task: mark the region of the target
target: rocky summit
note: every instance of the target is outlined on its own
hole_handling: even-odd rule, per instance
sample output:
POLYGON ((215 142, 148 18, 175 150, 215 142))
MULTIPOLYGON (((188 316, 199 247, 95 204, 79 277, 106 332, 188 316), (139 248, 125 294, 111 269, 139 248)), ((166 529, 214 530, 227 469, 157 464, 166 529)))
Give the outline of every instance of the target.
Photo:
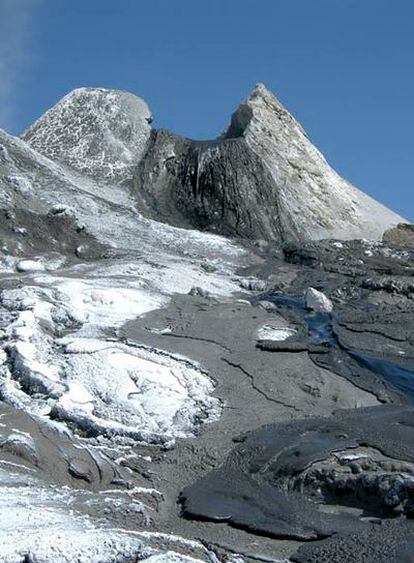
POLYGON ((300 125, 264 86, 259 84, 235 111, 225 132, 212 141, 195 141, 155 127, 147 103, 130 93, 84 87, 68 94, 17 139, 0 130, 0 561, 7 563, 133 563, 245 563, 262 562, 399 563, 414 557, 414 226, 342 179, 313 145, 300 125))

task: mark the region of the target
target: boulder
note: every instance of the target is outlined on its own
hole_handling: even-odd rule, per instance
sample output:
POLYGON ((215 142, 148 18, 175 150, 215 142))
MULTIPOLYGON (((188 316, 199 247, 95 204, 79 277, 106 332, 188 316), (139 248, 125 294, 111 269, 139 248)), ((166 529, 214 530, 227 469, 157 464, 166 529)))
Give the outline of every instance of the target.
POLYGON ((383 243, 391 247, 399 249, 414 249, 414 225, 407 223, 399 223, 396 227, 389 229, 384 233, 383 238, 383 243))
POLYGON ((316 312, 323 313, 330 313, 333 309, 333 304, 331 300, 323 293, 311 287, 306 290, 305 299, 306 307, 316 312))

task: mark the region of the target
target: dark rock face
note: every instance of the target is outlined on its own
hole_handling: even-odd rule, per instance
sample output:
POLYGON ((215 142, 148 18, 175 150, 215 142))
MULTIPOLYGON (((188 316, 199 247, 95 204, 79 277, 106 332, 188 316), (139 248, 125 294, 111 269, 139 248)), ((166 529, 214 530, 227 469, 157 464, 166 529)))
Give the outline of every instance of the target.
POLYGON ((261 239, 284 243, 337 236, 344 239, 359 237, 379 238, 386 227, 397 223, 398 218, 336 175, 306 136, 299 124, 263 86, 259 85, 234 113, 229 127, 219 140, 198 142, 176 136, 164 130, 153 131, 145 154, 138 165, 133 184, 133 191, 143 210, 153 218, 159 218, 177 226, 186 226, 249 239, 261 239), (376 225, 371 221, 374 213, 376 217, 376 225))
POLYGON ((134 194, 152 218, 160 218, 176 226, 185 226, 248 239, 258 239, 263 238, 281 243, 289 232, 289 228, 283 226, 284 219, 278 211, 278 196, 269 173, 261 160, 248 146, 243 138, 201 142, 178 137, 166 131, 153 131, 146 153, 137 170, 134 182, 134 194))

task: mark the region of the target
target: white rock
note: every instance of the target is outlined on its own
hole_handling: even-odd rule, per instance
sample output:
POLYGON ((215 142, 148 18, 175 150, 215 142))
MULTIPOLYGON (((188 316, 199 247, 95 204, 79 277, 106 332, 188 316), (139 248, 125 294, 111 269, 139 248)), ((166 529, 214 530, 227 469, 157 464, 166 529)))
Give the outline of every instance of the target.
POLYGON ((265 281, 263 280, 258 279, 254 278, 247 278, 245 279, 241 279, 240 282, 240 286, 244 289, 248 290, 249 291, 257 291, 262 292, 266 290, 267 285, 265 281))
POLYGON ((257 329, 257 340, 260 341, 268 340, 277 341, 283 341, 295 335, 297 331, 291 327, 276 325, 266 324, 257 329))
POLYGON ((73 208, 69 206, 62 204, 57 204, 53 206, 52 206, 48 212, 49 217, 50 216, 59 215, 74 216, 75 212, 73 208))
POLYGON ((20 272, 35 272, 44 271, 45 267, 44 263, 38 261, 32 260, 23 260, 19 262, 18 262, 16 266, 16 269, 20 272))
POLYGON ((61 340, 65 347, 65 381, 69 386, 69 391, 61 396, 56 406, 61 417, 77 424, 98 428, 105 435, 137 437, 140 433, 142 438, 156 441, 191 435, 197 415, 204 413, 213 421, 220 413, 219 401, 211 396, 214 389, 213 381, 192 361, 155 349, 136 348, 128 345, 87 338, 61 340))
POLYGON ((349 462, 355 461, 359 459, 365 459, 370 457, 366 454, 361 454, 354 454, 336 455, 336 456, 340 461, 349 462))
POLYGON ((330 313, 333 309, 333 304, 331 300, 323 293, 311 287, 307 289, 305 296, 306 307, 315 311, 316 312, 323 312, 330 313))

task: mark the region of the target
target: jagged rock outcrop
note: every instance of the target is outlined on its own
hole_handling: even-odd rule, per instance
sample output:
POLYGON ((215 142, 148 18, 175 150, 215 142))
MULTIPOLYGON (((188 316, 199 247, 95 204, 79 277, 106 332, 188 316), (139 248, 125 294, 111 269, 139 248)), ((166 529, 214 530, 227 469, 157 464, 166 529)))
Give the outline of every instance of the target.
POLYGON ((313 239, 332 238, 346 239, 359 238, 379 239, 386 228, 399 222, 401 218, 352 186, 332 169, 320 153, 311 143, 300 125, 263 85, 258 85, 232 116, 231 124, 218 141, 199 142, 181 138, 164 131, 153 131, 145 156, 138 167, 134 185, 135 193, 145 201, 146 212, 175 224, 185 224, 227 235, 290 242, 313 239))
POLYGON ((285 243, 328 238, 345 239, 362 238, 381 240, 383 232, 404 220, 341 178, 312 144, 299 124, 265 87, 259 84, 234 113, 229 126, 219 139, 211 141, 194 141, 163 130, 151 130, 152 117, 146 103, 132 94, 96 88, 78 89, 69 94, 25 132, 23 139, 44 156, 103 183, 123 185, 128 196, 132 193, 140 212, 152 219, 164 221, 174 226, 199 229, 249 239, 262 239, 285 243))

